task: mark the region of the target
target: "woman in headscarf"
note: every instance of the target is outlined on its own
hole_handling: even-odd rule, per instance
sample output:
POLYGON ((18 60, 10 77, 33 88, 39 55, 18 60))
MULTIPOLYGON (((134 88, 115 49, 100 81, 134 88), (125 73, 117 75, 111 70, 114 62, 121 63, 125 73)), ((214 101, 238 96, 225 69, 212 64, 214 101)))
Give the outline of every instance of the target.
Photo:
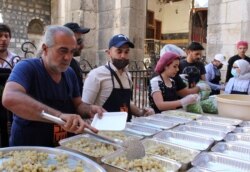
POLYGON ((245 60, 241 59, 235 61, 232 67, 231 73, 233 76, 233 78, 230 78, 230 79, 226 86, 225 91, 226 93, 231 94, 241 94, 250 95, 250 63, 245 60))
POLYGON ((165 52, 160 58, 155 68, 155 73, 159 74, 150 80, 149 91, 149 98, 150 106, 154 109, 156 113, 160 113, 162 111, 168 110, 175 109, 179 107, 184 106, 191 104, 196 103, 198 95, 196 94, 190 94, 179 100, 177 96, 180 96, 179 91, 176 90, 176 84, 174 80, 172 78, 178 73, 179 69, 180 56, 174 53, 170 52, 165 52))

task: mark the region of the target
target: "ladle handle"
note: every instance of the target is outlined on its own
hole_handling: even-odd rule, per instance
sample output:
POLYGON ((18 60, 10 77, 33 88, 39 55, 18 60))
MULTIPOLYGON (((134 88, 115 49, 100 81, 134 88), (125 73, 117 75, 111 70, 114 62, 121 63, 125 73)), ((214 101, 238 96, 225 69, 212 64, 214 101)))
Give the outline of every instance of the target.
MULTIPOLYGON (((43 111, 42 112, 41 114, 42 118, 43 118, 55 123, 60 125, 64 125, 65 123, 65 121, 64 121, 60 118, 49 114, 43 111)), ((110 143, 111 143, 121 146, 121 143, 115 141, 111 139, 104 136, 102 136, 92 132, 92 131, 86 128, 85 127, 84 132, 93 136, 97 138, 101 139, 110 143)))

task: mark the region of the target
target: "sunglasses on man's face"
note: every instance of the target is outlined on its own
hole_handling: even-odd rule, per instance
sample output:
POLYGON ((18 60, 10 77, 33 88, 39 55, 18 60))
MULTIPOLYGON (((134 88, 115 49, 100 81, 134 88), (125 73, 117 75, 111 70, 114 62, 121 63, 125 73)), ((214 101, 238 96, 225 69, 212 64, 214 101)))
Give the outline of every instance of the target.
POLYGON ((83 44, 83 40, 84 39, 80 38, 78 39, 77 40, 77 45, 82 45, 83 44))

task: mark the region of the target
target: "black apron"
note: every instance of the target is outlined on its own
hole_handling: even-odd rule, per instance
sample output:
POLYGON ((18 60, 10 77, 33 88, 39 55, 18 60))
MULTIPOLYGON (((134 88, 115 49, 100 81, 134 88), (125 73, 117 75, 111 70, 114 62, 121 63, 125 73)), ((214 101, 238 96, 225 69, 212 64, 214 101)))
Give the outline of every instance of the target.
POLYGON ((237 94, 248 95, 248 89, 250 86, 250 82, 249 80, 248 86, 246 90, 247 91, 240 92, 242 91, 237 91, 233 90, 234 89, 234 85, 233 85, 231 93, 229 94, 237 94))
MULTIPOLYGON (((221 77, 220 73, 216 72, 216 70, 214 70, 215 74, 215 78, 213 80, 209 81, 214 84, 218 85, 221 83, 219 83, 221 79, 221 77)), ((220 90, 213 90, 213 88, 210 94, 211 95, 216 95, 220 94, 220 90)))
MULTIPOLYGON (((12 130, 11 128, 10 146, 46 146, 51 147, 58 146, 58 141, 68 136, 68 134, 72 134, 73 136, 73 133, 68 133, 65 131, 58 125, 51 123, 49 123, 34 121, 25 120, 19 117, 15 116, 15 120, 13 121, 12 130)), ((51 107, 59 110, 64 113, 75 113, 75 109, 73 103, 71 99, 60 100, 54 99, 44 99, 43 103, 51 107)), ((69 89, 66 78, 66 76, 64 81, 67 86, 68 90, 69 89)))
MULTIPOLYGON (((171 88, 166 86, 163 79, 161 75, 160 75, 162 82, 163 85, 161 86, 160 87, 162 93, 163 99, 163 101, 173 101, 178 100, 178 96, 176 90, 175 82, 173 80, 172 85, 172 87, 171 88)), ((154 102, 154 100, 152 105, 151 105, 155 112, 156 113, 161 113, 161 112, 157 107, 154 102)))
MULTIPOLYGON (((110 71, 113 87, 111 94, 106 101, 103 106, 103 108, 109 112, 117 112, 121 111, 129 113, 128 114, 128 116, 127 121, 131 121, 132 116, 130 106, 130 104, 132 92, 131 88, 127 89, 124 89, 120 80, 115 71, 111 69, 110 65, 105 65, 106 68, 110 71), (116 79, 120 86, 120 88, 115 88, 114 82, 114 78, 116 79)), ((131 83, 128 77, 128 81, 130 84, 131 87, 131 83)))

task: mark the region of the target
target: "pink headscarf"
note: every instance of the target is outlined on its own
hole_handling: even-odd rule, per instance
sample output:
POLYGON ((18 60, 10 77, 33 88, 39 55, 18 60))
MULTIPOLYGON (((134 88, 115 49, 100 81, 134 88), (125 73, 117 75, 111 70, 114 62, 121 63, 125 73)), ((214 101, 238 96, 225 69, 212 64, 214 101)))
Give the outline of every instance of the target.
POLYGON ((237 48, 239 48, 239 46, 243 46, 248 47, 248 42, 246 41, 239 41, 237 44, 237 48))
POLYGON ((174 60, 179 59, 180 59, 179 55, 176 54, 171 52, 167 52, 162 55, 157 63, 156 67, 155 68, 155 72, 159 74, 161 74, 164 70, 165 67, 170 65, 174 60))

